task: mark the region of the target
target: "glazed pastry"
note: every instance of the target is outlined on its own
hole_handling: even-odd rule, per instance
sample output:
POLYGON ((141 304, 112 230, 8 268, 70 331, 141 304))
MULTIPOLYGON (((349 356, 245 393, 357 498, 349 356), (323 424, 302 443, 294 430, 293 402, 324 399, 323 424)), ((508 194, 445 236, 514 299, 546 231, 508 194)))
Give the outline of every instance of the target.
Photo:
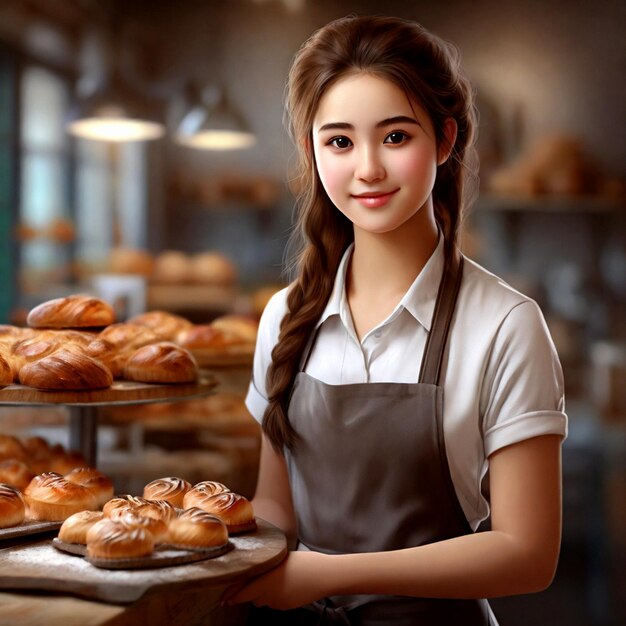
POLYGON ((197 325, 185 330, 181 331, 177 337, 177 343, 188 350, 202 350, 203 353, 216 354, 233 354, 250 352, 251 344, 239 335, 227 330, 220 329, 210 324, 204 325, 197 325))
POLYGON ((135 381, 150 383, 190 383, 196 381, 198 377, 198 367, 193 357, 187 350, 169 342, 160 342, 142 347, 135 351, 128 360, 124 368, 124 378, 135 381))
POLYGON ((230 489, 220 482, 214 481, 201 481, 203 482, 196 483, 185 495, 183 499, 183 508, 201 507, 200 504, 210 497, 222 493, 230 492, 230 489))
POLYGON ((168 523, 162 519, 138 514, 136 510, 130 509, 118 509, 113 512, 109 519, 121 522, 129 527, 136 526, 148 530, 153 537, 156 544, 164 543, 168 528, 168 523))
POLYGON ((23 367, 29 363, 35 362, 51 354, 62 347, 58 340, 52 339, 44 334, 38 334, 30 338, 22 340, 14 344, 11 349, 11 363, 13 371, 14 381, 19 383, 19 373, 23 367))
POLYGON ((150 328, 154 332, 163 340, 171 341, 175 339, 179 332, 194 325, 190 321, 180 316, 170 313, 162 311, 150 311, 132 318, 128 322, 132 324, 136 324, 150 328))
POLYGON ((24 496, 28 509, 29 515, 32 519, 46 521, 63 521, 75 513, 84 510, 96 510, 96 498, 84 487, 66 480, 62 475, 52 472, 47 472, 34 477, 24 491, 24 496))
POLYGON ((44 390, 90 390, 110 387, 113 382, 113 378, 109 369, 99 361, 83 354, 65 349, 60 349, 34 363, 29 363, 21 368, 19 374, 19 379, 22 384, 44 390))
POLYGON ((26 451, 19 439, 11 435, 0 434, 0 460, 6 460, 10 459, 21 460, 26 460, 26 451))
POLYGON ((163 477, 155 480, 147 484, 144 488, 143 493, 143 497, 150 500, 164 500, 178 508, 183 508, 183 502, 184 496, 192 487, 190 483, 183 479, 175 477, 163 477))
POLYGON ((26 463, 22 461, 14 459, 8 459, 0 462, 0 483, 4 483, 23 491, 28 485, 34 476, 26 463))
POLYGON ((25 507, 24 502, 18 489, 6 484, 0 483, 0 528, 6 528, 20 525, 25 520, 25 507))
POLYGON ((114 487, 112 480, 94 468, 88 467, 76 467, 64 476, 67 480, 83 486, 93 493, 96 500, 97 507, 100 508, 113 497, 114 487))
POLYGON ((127 509, 135 507, 148 502, 146 499, 126 494, 126 495, 119 496, 112 499, 105 503, 102 508, 105 517, 109 517, 116 509, 127 509))
POLYGON ((4 324, 0 324, 0 345, 10 347, 18 341, 29 338, 36 332, 33 329, 4 324))
POLYGON ((61 447, 58 449, 53 450, 49 461, 50 471, 65 475, 77 468, 83 468, 88 466, 87 462, 84 456, 80 452, 72 451, 66 451, 61 447))
POLYGON ((207 497, 196 505, 199 508, 220 518, 226 524, 228 531, 233 533, 251 529, 256 526, 252 504, 243 496, 232 492, 227 492, 207 497))
POLYGON ((104 518, 92 526, 87 532, 86 538, 87 544, 87 555, 92 558, 109 559, 126 559, 148 556, 154 551, 154 538, 148 530, 139 526, 129 526, 120 521, 104 518))
POLYGON ((33 308, 27 316, 27 324, 34 328, 77 328, 106 326, 115 322, 115 314, 113 308, 106 302, 100 299, 84 295, 73 295, 65 297, 49 300, 33 308))
POLYGON ((69 543, 86 545, 86 536, 88 531, 92 526, 103 518, 103 513, 100 511, 91 511, 86 510, 75 513, 66 519, 59 530, 58 538, 62 541, 69 543))
POLYGON ((222 546, 228 542, 228 531, 225 523, 219 518, 198 508, 189 508, 180 513, 178 517, 171 522, 168 528, 167 541, 170 545, 183 548, 208 548, 222 546))

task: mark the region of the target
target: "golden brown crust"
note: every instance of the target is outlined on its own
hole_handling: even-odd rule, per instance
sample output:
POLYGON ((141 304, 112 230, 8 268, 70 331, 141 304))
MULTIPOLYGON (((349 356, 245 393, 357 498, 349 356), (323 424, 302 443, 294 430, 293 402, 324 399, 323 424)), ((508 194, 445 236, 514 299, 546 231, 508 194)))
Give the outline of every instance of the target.
POLYGON ((258 331, 258 321, 252 317, 234 314, 219 316, 211 322, 213 327, 240 337, 243 341, 255 345, 258 331))
POLYGON ((0 483, 7 484, 23 491, 34 477, 34 473, 29 468, 25 462, 15 459, 8 459, 0 462, 0 483))
POLYGON ((86 536, 88 531, 92 526, 103 518, 103 513, 100 511, 91 511, 86 510, 75 513, 66 519, 59 530, 58 538, 66 543, 70 543, 86 545, 86 536))
POLYGON ((253 522, 254 520, 254 514, 252 504, 242 495, 231 492, 227 492, 208 497, 198 502, 197 507, 222 519, 230 530, 253 522))
POLYGON ((203 283, 225 285, 231 285, 237 280, 237 270, 235 265, 225 256, 217 252, 211 251, 195 254, 192 258, 191 256, 190 269, 191 278, 194 282, 203 283))
POLYGON ((84 354, 66 349, 60 349, 47 356, 35 362, 26 364, 20 369, 19 378, 21 384, 44 390, 85 390, 107 388, 113 383, 113 378, 109 369, 99 361, 84 354))
POLYGON ((94 468, 88 467, 76 467, 64 476, 67 480, 83 486, 94 494, 98 508, 101 507, 113 497, 114 490, 114 486, 111 479, 94 468))
POLYGON ((135 509, 130 508, 128 509, 117 509, 109 518, 120 522, 129 527, 137 526, 148 530, 154 539, 155 543, 163 543, 167 534, 168 522, 157 518, 139 514, 135 509))
POLYGON ((170 522, 168 529, 167 540, 171 545, 187 548, 207 548, 221 546, 228 542, 228 531, 225 523, 219 518, 199 508, 191 508, 185 510, 175 519, 170 522))
POLYGON ((223 493, 227 493, 231 490, 220 482, 214 481, 202 481, 195 484, 185 495, 183 501, 183 508, 186 509, 196 507, 203 508, 199 505, 210 497, 223 493))
POLYGON ((23 445, 17 437, 10 435, 0 434, 0 460, 14 459, 19 460, 26 460, 26 451, 23 445))
POLYGON ((57 298, 42 303, 31 310, 27 317, 27 323, 30 327, 39 328, 70 328, 101 327, 106 326, 115 322, 115 314, 113 308, 104 300, 84 295, 73 295, 62 298, 57 298))
POLYGON ((0 350, 0 387, 9 385, 13 383, 14 378, 14 374, 13 369, 11 365, 9 356, 7 352, 0 350))
POLYGON ((126 494, 113 498, 104 504, 102 510, 105 516, 108 517, 112 515, 115 510, 133 508, 142 504, 149 502, 147 499, 126 494))
POLYGON ((24 498, 28 507, 30 517, 37 520, 58 521, 63 521, 75 513, 84 510, 96 510, 96 500, 92 493, 84 487, 66 480, 62 475, 52 472, 47 472, 34 477, 24 491, 24 498))
POLYGON ((120 521, 103 518, 89 529, 86 536, 87 544, 87 556, 105 559, 124 559, 141 557, 150 555, 154 549, 154 538, 148 530, 139 526, 128 526, 120 521))
POLYGON ((129 358, 124 368, 124 378, 135 381, 150 383, 188 383, 195 382, 198 377, 198 367, 194 358, 186 349, 169 342, 160 342, 142 347, 135 351, 129 358))
POLYGON ((194 325, 190 321, 181 316, 163 311, 156 310, 150 311, 134 317, 127 321, 129 323, 147 327, 157 334, 161 340, 173 341, 181 331, 194 325))
POLYGON ((37 334, 33 337, 16 342, 11 349, 11 363, 15 382, 19 382, 19 373, 23 367, 29 363, 35 362, 51 354, 61 348, 61 343, 57 339, 52 339, 45 333, 37 334))
POLYGON ((184 495, 191 489, 192 485, 187 481, 181 478, 175 477, 163 477, 150 482, 143 488, 143 497, 150 500, 163 500, 168 502, 178 508, 183 508, 183 503, 184 495))
POLYGON ((243 339, 238 335, 215 327, 211 324, 198 325, 180 332, 177 338, 177 343, 183 347, 190 350, 198 350, 215 352, 216 354, 233 353, 250 350, 250 343, 243 339))
POLYGON ((6 484, 0 483, 0 528, 6 528, 16 526, 22 523, 25 518, 25 505, 19 490, 10 485, 6 484))

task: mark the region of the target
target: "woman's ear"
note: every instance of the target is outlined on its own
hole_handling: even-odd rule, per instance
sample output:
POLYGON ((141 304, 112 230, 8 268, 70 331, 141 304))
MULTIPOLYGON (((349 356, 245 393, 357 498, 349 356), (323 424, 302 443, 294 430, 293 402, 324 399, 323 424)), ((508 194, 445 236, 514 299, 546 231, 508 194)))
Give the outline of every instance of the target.
POLYGON ((444 121, 443 132, 443 138, 438 148, 438 157, 437 166, 441 165, 447 161, 451 153, 455 143, 457 135, 457 124, 454 118, 449 117, 444 121))

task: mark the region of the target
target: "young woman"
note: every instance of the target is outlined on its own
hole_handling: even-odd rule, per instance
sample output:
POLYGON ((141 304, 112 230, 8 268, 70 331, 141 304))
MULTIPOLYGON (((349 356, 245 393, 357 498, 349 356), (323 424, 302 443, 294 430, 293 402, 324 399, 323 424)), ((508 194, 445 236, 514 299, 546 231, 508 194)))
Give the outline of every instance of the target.
POLYGON ((476 122, 470 85, 462 74, 455 49, 413 22, 383 17, 349 17, 332 22, 313 35, 296 56, 289 77, 287 105, 293 136, 301 157, 300 233, 303 241, 295 282, 272 298, 262 317, 247 407, 264 426, 260 470, 254 505, 257 514, 282 528, 298 546, 276 569, 225 593, 224 602, 253 602, 258 623, 305 625, 317 623, 480 626, 496 623, 484 598, 540 591, 551 583, 558 558, 561 522, 560 446, 566 432, 561 367, 537 304, 459 253, 456 240, 462 213, 467 203, 476 122), (490 531, 473 532, 490 513, 490 531))

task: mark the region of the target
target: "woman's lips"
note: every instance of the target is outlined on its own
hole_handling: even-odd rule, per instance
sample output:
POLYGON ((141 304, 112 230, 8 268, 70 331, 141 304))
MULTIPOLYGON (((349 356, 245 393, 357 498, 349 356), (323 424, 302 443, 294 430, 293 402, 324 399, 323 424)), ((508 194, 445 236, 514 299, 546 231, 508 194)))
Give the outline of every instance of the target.
POLYGON ((398 189, 388 192, 374 192, 361 194, 351 196, 366 208, 377 208, 385 205, 398 190, 398 189))

